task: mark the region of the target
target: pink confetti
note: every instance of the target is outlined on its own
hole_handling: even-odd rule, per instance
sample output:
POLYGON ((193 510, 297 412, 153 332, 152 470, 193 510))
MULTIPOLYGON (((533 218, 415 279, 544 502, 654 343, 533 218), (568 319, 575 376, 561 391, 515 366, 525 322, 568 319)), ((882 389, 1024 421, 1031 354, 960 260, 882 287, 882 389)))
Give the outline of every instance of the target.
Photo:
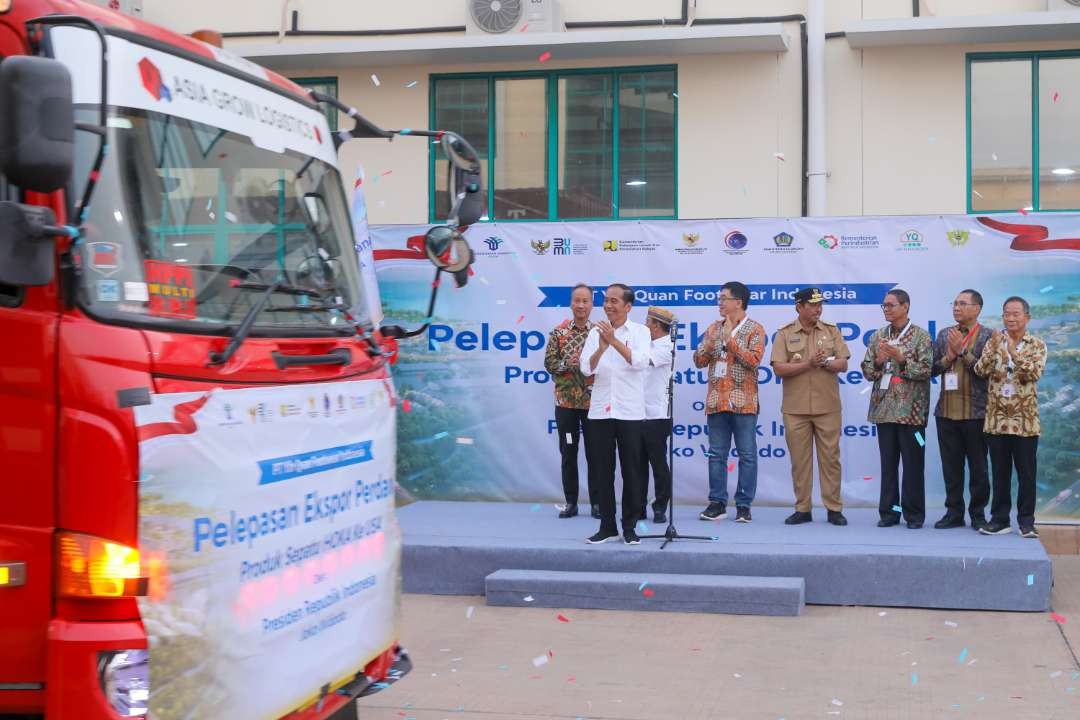
POLYGON ((523 321, 525 317, 524 315, 520 315, 516 322, 518 324, 519 324, 523 321))
POLYGON ((546 51, 539 56, 538 61, 542 63, 548 61, 551 57, 551 52, 546 51))
POLYGON ((872 476, 868 475, 862 477, 862 479, 865 481, 870 481, 874 478, 872 476))
POLYGON ((1063 625, 1067 622, 1067 619, 1063 616, 1055 612, 1051 613, 1051 618, 1056 622, 1063 625))
POLYGON ((384 177, 389 175, 392 174, 393 170, 387 170, 380 174, 384 177))
POLYGON ((1025 216, 1029 213, 1028 212, 1027 208, 1021 208, 1017 211, 1021 214, 1025 216))
POLYGON ((731 462, 728 466, 728 471, 729 473, 734 472, 736 466, 736 462, 731 462))
POLYGON ((1054 103, 1058 102, 1060 96, 1059 92, 1055 91, 1052 96, 1052 100, 1054 103))
POLYGON ((773 156, 777 159, 781 161, 785 161, 785 157, 783 153, 779 152, 773 154, 773 156))
POLYGON ((407 413, 411 412, 412 408, 412 404, 410 400, 406 398, 402 402, 402 408, 403 412, 407 413))
POLYGON ((440 280, 436 280, 431 283, 432 288, 438 288, 440 285, 440 280))
POLYGON ((646 598, 651 597, 655 594, 653 590, 650 588, 645 588, 642 592, 643 596, 648 597, 646 598))
POLYGON ((557 620, 561 622, 567 623, 571 622, 569 618, 568 618, 564 615, 560 613, 560 614, 557 615, 557 620))
POLYGON ((521 27, 519 31, 519 32, 523 32, 527 31, 529 24, 527 23, 521 27))

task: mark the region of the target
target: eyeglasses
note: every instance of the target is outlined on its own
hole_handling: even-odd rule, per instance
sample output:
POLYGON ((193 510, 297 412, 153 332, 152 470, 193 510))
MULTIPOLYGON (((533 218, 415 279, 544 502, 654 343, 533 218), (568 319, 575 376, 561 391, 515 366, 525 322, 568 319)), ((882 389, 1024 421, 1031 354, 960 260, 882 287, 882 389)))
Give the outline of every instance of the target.
POLYGON ((730 296, 724 296, 720 295, 722 296, 718 296, 718 303, 721 304, 728 301, 734 300, 737 298, 730 296))
POLYGON ((979 306, 978 303, 972 303, 960 301, 952 302, 952 307, 956 307, 961 308, 971 306, 979 306))
POLYGON ((881 303, 880 306, 882 310, 891 310, 900 307, 900 304, 894 303, 881 303))

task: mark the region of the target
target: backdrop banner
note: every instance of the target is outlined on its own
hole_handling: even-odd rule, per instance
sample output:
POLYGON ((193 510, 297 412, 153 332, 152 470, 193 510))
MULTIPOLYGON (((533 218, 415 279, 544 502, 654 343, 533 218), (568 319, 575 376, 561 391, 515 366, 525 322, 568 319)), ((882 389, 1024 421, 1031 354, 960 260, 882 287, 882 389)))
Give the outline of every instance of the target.
MULTIPOLYGON (((401 415, 398 461, 400 487, 418 499, 484 499, 557 502, 562 500, 552 383, 542 364, 549 330, 568 317, 571 286, 581 281, 596 289, 593 319, 603 319, 601 292, 611 282, 624 282, 636 290, 632 320, 643 322, 647 305, 660 305, 675 312, 679 325, 675 374, 675 502, 704 505, 707 501, 705 372, 694 368, 691 355, 717 314, 719 285, 737 279, 753 291, 748 315, 765 326, 770 339, 758 377, 760 386, 758 503, 786 506, 794 502, 780 405, 782 389, 768 362, 773 333, 795 318, 793 294, 802 287, 819 286, 829 300, 822 318, 839 326, 852 354, 848 372, 841 374, 843 498, 851 506, 877 507, 880 469, 875 426, 866 421, 870 387, 859 370, 870 334, 885 324, 879 306, 889 288, 904 288, 912 296, 911 319, 933 335, 952 324, 951 303, 959 290, 975 288, 986 298, 981 322, 1001 329, 1001 305, 1008 296, 1021 295, 1032 305, 1031 331, 1046 341, 1050 353, 1039 388, 1043 434, 1039 442, 1038 519, 1080 522, 1080 219, 1080 214, 937 216, 537 223, 492 223, 471 227, 466 235, 477 253, 476 276, 464 290, 445 282, 426 334, 402 343, 395 379, 410 412, 401 415)), ((373 226, 379 282, 386 317, 416 326, 424 320, 429 284, 417 280, 432 273, 416 242, 427 226, 373 226)), ((933 418, 926 431, 926 487, 928 508, 943 507, 944 490, 933 418)), ((738 468, 728 475, 733 492, 738 468)), ((932 404, 941 389, 935 377, 932 404)))

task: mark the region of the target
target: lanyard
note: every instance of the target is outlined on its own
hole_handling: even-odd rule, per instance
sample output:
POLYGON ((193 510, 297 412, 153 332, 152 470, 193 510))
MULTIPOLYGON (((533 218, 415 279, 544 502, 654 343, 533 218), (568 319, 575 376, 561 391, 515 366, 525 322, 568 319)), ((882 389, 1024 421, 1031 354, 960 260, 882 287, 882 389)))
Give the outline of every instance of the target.
MULTIPOLYGON (((1007 371, 1010 373, 1014 372, 1015 366, 1012 356, 1008 351, 1007 343, 1008 341, 1007 335, 1005 335, 1005 347, 1006 355, 1008 359, 1007 364, 1007 371)), ((1017 345, 1015 349, 1015 353, 1018 354, 1022 351, 1025 341, 1022 339, 1017 345)))
MULTIPOLYGON (((730 337, 733 339, 737 338, 738 332, 747 321, 749 319, 747 314, 736 326, 733 330, 730 337)), ((719 350, 720 357, 722 358, 726 357, 727 352, 726 345, 722 345, 719 350)))
MULTIPOLYGON (((912 326, 912 322, 910 318, 907 324, 900 332, 895 339, 887 340, 888 343, 894 345, 899 345, 903 338, 912 326)), ((887 329, 892 327, 890 324, 887 329)))

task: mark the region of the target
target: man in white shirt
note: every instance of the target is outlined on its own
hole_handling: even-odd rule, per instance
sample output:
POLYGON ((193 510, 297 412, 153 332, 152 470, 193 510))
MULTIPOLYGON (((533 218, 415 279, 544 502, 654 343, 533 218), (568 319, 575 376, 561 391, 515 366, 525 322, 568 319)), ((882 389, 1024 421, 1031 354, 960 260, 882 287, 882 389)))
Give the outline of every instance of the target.
POLYGON ((581 372, 587 377, 595 376, 588 417, 593 429, 601 521, 600 529, 586 541, 595 544, 617 539, 619 535, 615 519, 615 456, 617 450, 623 478, 621 522, 624 542, 635 545, 640 542, 634 528, 644 509, 641 504, 641 462, 645 413, 645 370, 648 366, 651 337, 645 325, 628 320, 628 313, 633 308, 634 293, 626 284, 616 283, 607 288, 604 299, 604 311, 608 319, 597 323, 590 332, 580 355, 581 372))
POLYGON ((668 461, 668 442, 672 426, 669 399, 673 343, 671 336, 671 329, 675 319, 673 313, 663 308, 652 306, 648 308, 645 324, 652 338, 649 354, 649 364, 645 372, 645 423, 641 478, 642 500, 642 519, 646 519, 648 500, 648 481, 650 464, 652 469, 655 495, 653 505, 654 523, 667 523, 666 513, 672 490, 672 476, 668 461))

